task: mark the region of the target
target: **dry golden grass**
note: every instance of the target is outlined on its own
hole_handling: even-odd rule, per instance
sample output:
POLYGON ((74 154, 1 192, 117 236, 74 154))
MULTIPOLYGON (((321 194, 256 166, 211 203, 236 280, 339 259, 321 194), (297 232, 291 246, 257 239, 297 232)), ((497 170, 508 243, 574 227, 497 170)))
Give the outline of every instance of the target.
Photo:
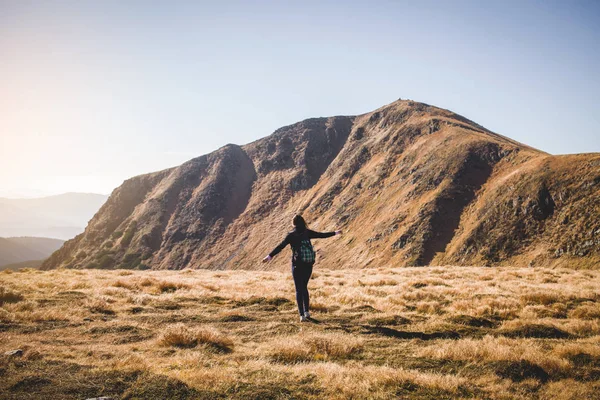
POLYGON ((0 306, 1 306, 6 303, 15 303, 23 300, 23 296, 19 293, 8 289, 4 287, 0 287, 0 306))
POLYGON ((234 344, 232 340, 215 330, 210 328, 194 329, 190 329, 182 324, 177 324, 166 328, 158 340, 158 345, 186 348, 192 348, 200 345, 204 345, 212 349, 222 352, 232 352, 234 344))
POLYGON ((393 399, 397 398, 592 399, 600 390, 600 314, 599 272, 555 269, 514 268, 434 267, 337 271, 319 270, 309 285, 314 323, 298 323, 292 278, 287 273, 247 271, 123 271, 69 270, 8 272, 0 274, 0 353, 17 348, 25 350, 22 358, 3 357, 0 366, 0 398, 82 398, 108 396, 119 398, 178 398, 201 399, 226 398, 393 399))
POLYGON ((596 319, 596 320, 600 318, 600 304, 596 303, 591 304, 584 304, 578 307, 572 311, 571 316, 577 319, 586 319, 591 320, 596 319))
POLYGON ((267 343, 263 352, 266 352, 275 361, 286 363, 294 363, 312 361, 339 360, 348 359, 359 353, 362 349, 362 341, 350 335, 338 333, 318 334, 309 334, 311 333, 282 337, 267 343))
POLYGON ((470 338, 453 341, 446 341, 446 343, 430 345, 422 349, 418 354, 425 357, 454 360, 461 360, 475 362, 508 361, 515 361, 526 360, 541 367, 548 373, 553 373, 568 372, 572 365, 567 359, 549 352, 545 350, 541 344, 537 343, 533 340, 517 339, 511 339, 503 337, 495 337, 487 335, 480 339, 472 339, 470 338))
POLYGON ((109 303, 112 302, 112 298, 93 298, 87 300, 86 305, 88 309, 91 313, 106 314, 111 315, 116 313, 112 308, 109 303))

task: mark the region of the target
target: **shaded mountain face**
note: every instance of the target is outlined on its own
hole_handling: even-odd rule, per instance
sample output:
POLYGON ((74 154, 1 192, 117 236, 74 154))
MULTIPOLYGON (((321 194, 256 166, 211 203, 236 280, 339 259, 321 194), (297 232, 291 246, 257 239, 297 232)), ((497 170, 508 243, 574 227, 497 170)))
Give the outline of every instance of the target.
POLYGON ((88 222, 107 199, 106 195, 83 193, 66 193, 60 195, 29 199, 12 199, 0 198, 0 237, 19 236, 50 237, 64 239, 70 239, 83 232, 88 222))
POLYGON ((313 230, 328 231, 342 228, 344 236, 314 241, 320 266, 331 268, 354 268, 381 266, 461 264, 466 265, 527 264, 561 265, 579 267, 594 266, 600 259, 600 154, 552 156, 494 133, 450 111, 411 101, 398 101, 361 116, 311 119, 279 129, 269 136, 244 146, 229 145, 175 168, 132 178, 116 189, 88 225, 84 233, 67 242, 45 262, 44 267, 181 269, 186 268, 235 269, 289 268, 289 249, 268 265, 259 262, 284 236, 295 213, 302 213, 313 230))

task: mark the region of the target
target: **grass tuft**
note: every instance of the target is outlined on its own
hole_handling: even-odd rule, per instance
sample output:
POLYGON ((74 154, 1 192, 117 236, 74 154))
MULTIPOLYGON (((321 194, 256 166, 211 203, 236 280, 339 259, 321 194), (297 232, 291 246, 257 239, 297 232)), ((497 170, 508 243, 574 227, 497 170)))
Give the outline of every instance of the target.
POLYGON ((596 319, 600 319, 600 303, 594 303, 592 304, 583 304, 576 308, 570 315, 574 318, 590 320, 596 319))
POLYGON ((234 345, 233 341, 228 337, 213 329, 208 328, 196 329, 191 329, 182 324, 178 324, 167 327, 158 340, 158 345, 182 348, 193 348, 202 345, 217 352, 228 353, 233 351, 234 345))
POLYGON ((16 303, 21 301, 25 298, 22 294, 9 289, 2 286, 0 286, 0 306, 1 306, 6 303, 16 303))
POLYGON ((114 309, 112 308, 106 300, 97 298, 87 300, 87 307, 90 312, 108 315, 114 315, 115 313, 114 309))
POLYGON ((272 360, 283 363, 292 364, 301 362, 318 361, 341 360, 351 358, 359 353, 363 348, 362 340, 357 339, 349 335, 337 334, 315 334, 306 336, 300 335, 293 336, 278 340, 270 344, 270 356, 272 360))

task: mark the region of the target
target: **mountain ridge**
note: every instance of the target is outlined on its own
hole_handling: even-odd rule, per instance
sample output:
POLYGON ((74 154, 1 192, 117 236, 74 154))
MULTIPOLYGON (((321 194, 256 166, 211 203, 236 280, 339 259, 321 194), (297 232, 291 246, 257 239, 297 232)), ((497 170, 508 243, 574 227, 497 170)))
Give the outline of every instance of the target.
POLYGON ((10 237, 6 238, 0 237, 0 267, 4 267, 11 264, 21 263, 33 261, 42 260, 46 258, 56 250, 60 248, 64 242, 64 240, 50 238, 30 237, 10 237))
POLYGON ((187 268, 236 269, 286 268, 288 257, 281 257, 268 267, 258 262, 279 241, 295 212, 304 213, 313 228, 323 230, 344 229, 347 233, 338 241, 317 241, 320 264, 333 268, 396 265, 525 263, 582 267, 596 265, 600 246, 600 227, 594 218, 600 211, 593 201, 600 189, 600 154, 553 156, 495 133, 451 111, 408 100, 400 100, 362 115, 312 118, 277 129, 273 134, 241 146, 229 144, 209 154, 194 158, 180 166, 131 178, 114 191, 83 233, 67 243, 44 263, 43 267, 106 268, 187 268), (578 224, 560 223, 566 218, 578 224))
POLYGON ((65 240, 70 239, 81 233, 89 220, 106 200, 108 196, 90 193, 69 192, 57 195, 35 198, 0 198, 0 236, 6 237, 19 236, 54 237, 65 240))

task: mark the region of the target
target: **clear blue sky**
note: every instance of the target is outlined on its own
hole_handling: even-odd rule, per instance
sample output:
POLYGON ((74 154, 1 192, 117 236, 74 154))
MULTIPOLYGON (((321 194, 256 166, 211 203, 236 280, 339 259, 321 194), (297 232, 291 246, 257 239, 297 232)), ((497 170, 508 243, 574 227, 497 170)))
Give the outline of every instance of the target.
POLYGON ((173 166, 229 143, 243 144, 269 134, 277 128, 309 117, 364 113, 403 97, 453 110, 494 131, 554 154, 600 151, 600 1, 296 1, 48 1, 0 0, 0 196, 28 196, 74 191, 109 192, 129 176, 173 166))

